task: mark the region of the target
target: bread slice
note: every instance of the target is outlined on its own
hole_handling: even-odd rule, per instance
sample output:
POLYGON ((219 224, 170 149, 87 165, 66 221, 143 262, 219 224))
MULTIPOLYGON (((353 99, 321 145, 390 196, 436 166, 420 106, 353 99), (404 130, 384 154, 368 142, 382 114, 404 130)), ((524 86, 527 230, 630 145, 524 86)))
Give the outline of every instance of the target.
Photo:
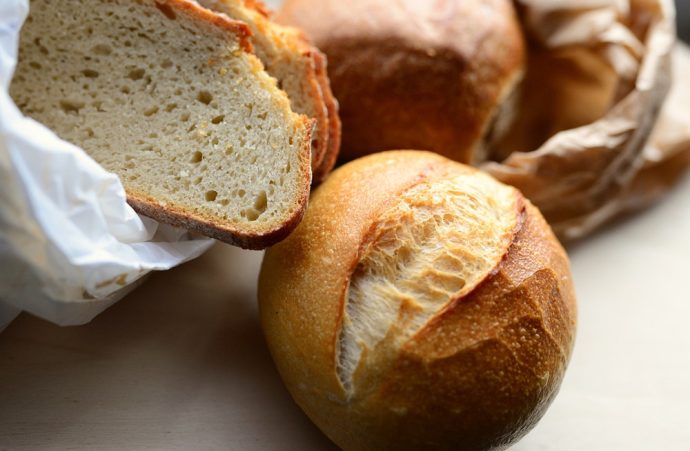
POLYGON ((120 175, 132 206, 139 212, 165 222, 195 230, 228 243, 255 249, 267 247, 287 236, 303 216, 310 185, 310 149, 312 121, 291 111, 288 99, 252 53, 248 26, 210 11, 189 0, 31 0, 29 17, 21 33, 19 61, 10 92, 21 111, 53 129, 60 137, 81 147, 105 168, 120 175))
POLYGON ((252 32, 252 41, 256 54, 263 62, 267 71, 279 81, 279 86, 287 92, 293 110, 316 120, 316 126, 312 141, 312 159, 313 181, 318 184, 333 168, 339 150, 340 136, 340 123, 337 104, 330 88, 325 68, 325 56, 309 42, 302 32, 294 28, 282 26, 272 22, 270 10, 258 0, 198 0, 201 5, 247 24, 252 32))

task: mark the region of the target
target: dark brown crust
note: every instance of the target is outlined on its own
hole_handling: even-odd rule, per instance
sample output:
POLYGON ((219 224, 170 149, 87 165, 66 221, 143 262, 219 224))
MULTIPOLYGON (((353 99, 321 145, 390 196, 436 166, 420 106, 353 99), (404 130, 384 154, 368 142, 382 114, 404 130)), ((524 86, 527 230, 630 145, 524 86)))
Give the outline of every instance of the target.
POLYGON ((253 53, 253 49, 251 41, 251 32, 248 26, 243 22, 230 19, 227 16, 221 15, 202 7, 192 0, 155 0, 156 5, 168 5, 173 8, 190 16, 231 32, 240 38, 240 46, 246 53, 253 53))
POLYGON ((295 203, 296 207, 291 214, 282 224, 269 230, 255 231, 249 230, 252 226, 248 224, 233 226, 233 224, 221 224, 217 219, 191 213, 184 208, 171 205, 163 206, 154 198, 142 193, 127 190, 128 203, 139 213, 161 222, 194 231, 229 244, 252 250, 261 250, 271 246, 283 240, 295 229, 302 219, 305 213, 310 193, 310 169, 309 164, 311 133, 313 120, 300 116, 301 121, 307 133, 302 146, 301 164, 300 171, 304 176, 303 189, 295 203))
POLYGON ((328 134, 328 145, 323 160, 314 173, 314 179, 313 183, 316 185, 322 182, 334 168, 337 161, 340 150, 342 136, 341 135, 342 124, 339 115, 339 105, 333 94, 327 72, 327 58, 323 53, 318 50, 314 52, 314 59, 316 67, 316 72, 321 88, 322 96, 327 108, 329 129, 328 134))

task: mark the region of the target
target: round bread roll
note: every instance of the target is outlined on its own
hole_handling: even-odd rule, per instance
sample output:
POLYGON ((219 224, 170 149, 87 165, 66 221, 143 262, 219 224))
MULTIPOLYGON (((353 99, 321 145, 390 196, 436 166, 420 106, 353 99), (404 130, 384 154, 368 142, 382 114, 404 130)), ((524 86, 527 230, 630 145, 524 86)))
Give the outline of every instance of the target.
POLYGON ((457 161, 474 164, 487 159, 482 143, 503 103, 508 118, 511 102, 506 102, 523 73, 525 61, 525 44, 511 0, 401 0, 393 3, 383 0, 287 0, 278 14, 277 21, 303 28, 329 58, 329 73, 334 93, 339 102, 343 126, 341 157, 346 160, 383 150, 410 148, 431 150, 457 161))
POLYGON ((305 412, 337 445, 347 450, 449 450, 502 449, 525 434, 543 414, 559 388, 574 342, 576 309, 568 258, 539 212, 519 192, 474 169, 428 152, 401 151, 380 153, 354 161, 335 171, 314 193, 306 217, 290 237, 266 252, 259 281, 260 317, 272 355, 290 393, 305 412))

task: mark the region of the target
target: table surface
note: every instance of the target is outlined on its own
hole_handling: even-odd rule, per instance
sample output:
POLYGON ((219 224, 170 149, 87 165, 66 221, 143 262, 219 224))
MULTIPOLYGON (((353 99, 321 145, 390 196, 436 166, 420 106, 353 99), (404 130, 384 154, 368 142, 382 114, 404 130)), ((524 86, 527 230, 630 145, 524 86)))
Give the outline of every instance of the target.
MULTIPOLYGON (((335 448, 296 407, 276 374, 258 324, 255 285, 262 255, 220 245, 198 260, 172 271, 154 275, 144 286, 86 326, 63 329, 27 315, 20 316, 0 337, 0 449, 141 449, 326 450, 335 448)), ((653 209, 628 218, 569 248, 578 294, 580 323, 574 356, 559 396, 538 426, 512 449, 517 451, 644 450, 686 451, 690 443, 690 331, 690 297, 687 286, 690 261, 690 177, 653 209)))
MULTIPOLYGON (((289 449, 324 450, 332 446, 294 405, 274 369, 259 327, 255 299, 255 286, 261 255, 219 244, 201 259, 169 272, 154 275, 144 286, 86 326, 63 329, 27 315, 20 316, 0 337, 0 449, 71 448, 75 449, 118 448, 273 450, 289 449)), ((576 349, 560 395, 537 428, 513 449, 518 450, 687 450, 690 443, 690 327, 690 295, 687 290, 690 249, 690 177, 653 209, 623 220, 570 249, 579 301, 580 319, 576 349)))

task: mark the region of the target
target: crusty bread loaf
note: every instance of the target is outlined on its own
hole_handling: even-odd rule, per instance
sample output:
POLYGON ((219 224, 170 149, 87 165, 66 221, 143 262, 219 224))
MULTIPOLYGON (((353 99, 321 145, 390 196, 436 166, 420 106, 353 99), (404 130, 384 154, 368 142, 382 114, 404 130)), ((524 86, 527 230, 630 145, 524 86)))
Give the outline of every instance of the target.
POLYGON ((340 123, 337 111, 337 104, 332 94, 328 80, 325 76, 324 57, 319 50, 312 45, 301 31, 288 27, 280 26, 270 20, 270 11, 258 0, 198 0, 201 5, 247 24, 252 32, 252 41, 256 54, 262 61, 268 73, 276 78, 289 97, 293 110, 316 120, 316 125, 312 141, 312 159, 313 181, 318 184, 330 171, 334 165, 339 148, 340 123))
POLYGON ((11 94, 22 111, 53 129, 60 137, 80 146, 101 164, 121 177, 131 204, 138 211, 156 219, 195 230, 227 242, 251 248, 263 248, 285 237, 301 219, 308 197, 310 181, 310 148, 312 121, 291 111, 287 97, 264 71, 261 62, 252 54, 247 25, 211 12, 188 0, 32 0, 30 14, 22 31, 18 67, 11 86, 11 94))
POLYGON ((346 160, 377 151, 404 148, 431 150, 461 162, 477 163, 488 157, 482 142, 499 112, 511 112, 500 108, 523 76, 525 44, 512 2, 508 0, 400 0, 393 5, 385 0, 286 0, 276 17, 279 22, 303 28, 329 59, 329 73, 335 95, 339 102, 343 127, 342 158, 346 160))
POLYGON ((314 193, 305 219, 288 239, 267 251, 260 276, 259 296, 262 325, 279 371, 296 402, 334 442, 345 450, 457 450, 502 449, 525 434, 540 419, 559 387, 573 346, 576 309, 568 258, 538 211, 518 192, 473 169, 427 152, 384 152, 358 160, 335 171, 314 193))

